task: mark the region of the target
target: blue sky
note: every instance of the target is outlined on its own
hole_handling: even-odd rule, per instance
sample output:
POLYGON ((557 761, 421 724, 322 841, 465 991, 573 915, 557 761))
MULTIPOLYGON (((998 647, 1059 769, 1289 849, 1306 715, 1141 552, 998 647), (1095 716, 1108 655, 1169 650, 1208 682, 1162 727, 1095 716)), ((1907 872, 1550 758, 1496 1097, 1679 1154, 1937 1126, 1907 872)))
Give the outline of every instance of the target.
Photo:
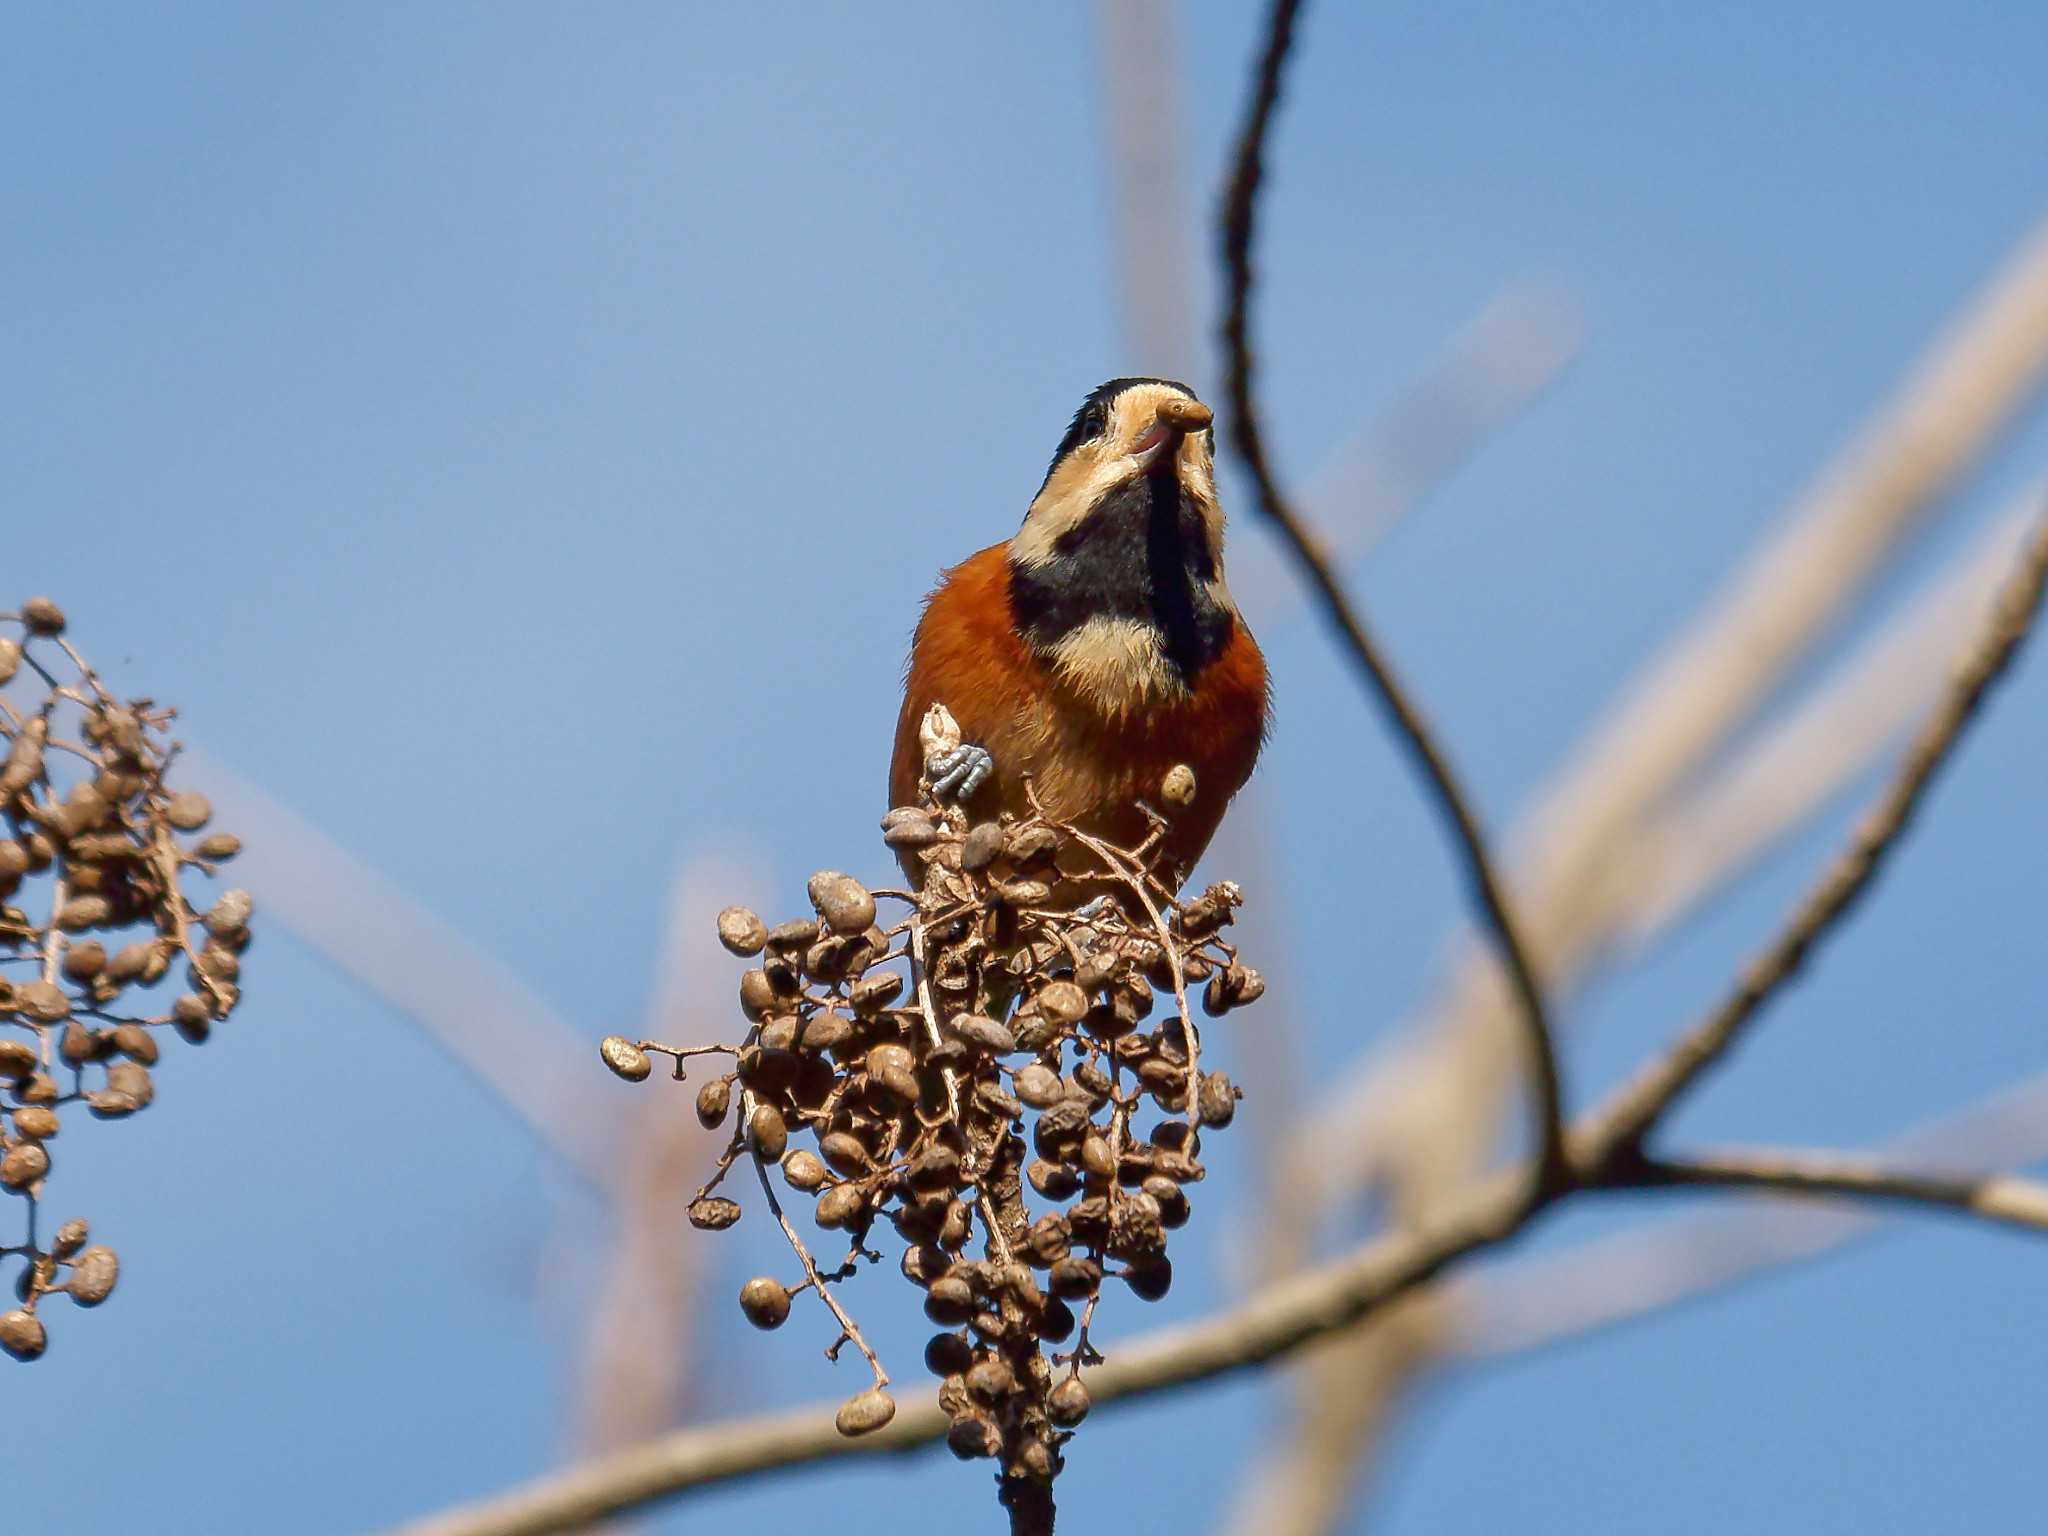
MULTIPOLYGON (((6 592, 60 597, 86 650, 120 686, 178 702, 189 733, 496 956, 591 1041, 645 1014, 676 867, 713 854, 747 860, 791 911, 811 868, 886 869, 873 829, 908 625, 937 568, 1010 533, 1074 402, 1099 379, 1152 368, 1128 347, 1113 262, 1098 21, 1092 7, 485 5, 14 10, 0 24, 0 283, 8 296, 0 439, 6 592)), ((1540 281, 1578 307, 1586 350, 1559 384, 1349 576, 1442 725, 1492 821, 1506 824, 1655 642, 1702 599, 2048 205, 2040 79, 2048 9, 1815 4, 1312 7, 1275 146, 1259 321, 1274 452, 1302 484, 1507 284, 1540 281)), ((605 1217, 516 1120, 392 1009, 275 925, 250 956, 247 1005, 204 1052, 173 1052, 149 1115, 68 1133, 52 1199, 122 1251, 122 1289, 95 1315, 58 1312, 33 1385, 57 1434, 12 1497, 16 1520, 84 1531, 363 1530, 501 1486, 559 1456, 605 1217)), ((2019 1524, 2033 1513, 2042 1249, 2013 1236, 1924 1221, 1818 1266, 1457 1383, 1410 1418, 1379 1494, 1377 1530, 1657 1528, 1807 1532, 2019 1524)), ((1880 896, 1679 1124, 1683 1134, 1852 1145, 2039 1069, 2047 672, 2031 657, 1966 750, 1880 896)), ((1261 781, 1294 944, 1284 973, 1311 1070, 1330 1077, 1424 997, 1461 909, 1440 830, 1317 626, 1282 608, 1250 615, 1275 667, 1280 716, 1261 781)), ((1240 1384, 1090 1424, 1071 1455, 1071 1508, 1201 1529, 1274 1413, 1268 1392, 1240 1384)), ((1573 1081, 1589 1094, 1709 997, 1843 826, 1840 813, 1784 850, 1689 930, 1586 997, 1573 1081)), ((907 1497, 940 1518, 987 1519, 985 1475, 941 1458, 723 1491, 677 1510, 670 1527, 883 1514, 907 1497)), ((1177 13, 1189 207, 1209 210, 1255 36, 1252 8, 1201 2, 1177 13)), ((754 1336, 721 1298, 695 1369, 701 1412, 743 1412, 850 1390, 803 1335, 754 1336)), ((2032 412, 1896 578, 1910 582, 2048 462, 2048 424, 2032 412)), ((1183 1240, 1222 1265, 1248 1191, 1220 1176, 1183 1240)), ((898 1286, 860 1288, 909 1381, 919 1329, 898 1286)), ((722 1297, 772 1251, 743 1228, 711 1260, 722 1297)), ((1133 1330, 1220 1300, 1213 1274, 1115 1325, 1133 1330)), ((1613 1209, 1560 1222, 1547 1243, 1608 1227, 1613 1209)))

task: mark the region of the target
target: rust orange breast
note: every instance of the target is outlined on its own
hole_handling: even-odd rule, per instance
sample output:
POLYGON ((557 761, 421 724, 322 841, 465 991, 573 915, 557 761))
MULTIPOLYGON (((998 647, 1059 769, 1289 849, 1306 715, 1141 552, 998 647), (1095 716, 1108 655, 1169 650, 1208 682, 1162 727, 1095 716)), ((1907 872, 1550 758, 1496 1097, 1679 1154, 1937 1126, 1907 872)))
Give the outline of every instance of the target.
POLYGON ((1066 686, 1020 637, 1012 617, 1007 544, 984 549, 945 573, 927 604, 915 635, 890 772, 890 804, 914 804, 921 767, 918 726, 932 703, 943 703, 957 720, 967 741, 986 747, 995 758, 994 772, 968 805, 978 819, 1004 809, 1020 816, 1030 813, 1023 785, 1027 773, 1048 812, 1125 847, 1142 840, 1148 825, 1131 802, 1141 798, 1157 806, 1160 782, 1171 767, 1185 762, 1197 775, 1196 801, 1173 816, 1167 847, 1170 860, 1185 873, 1206 846, 1230 801, 1252 772, 1266 728, 1269 689, 1263 657, 1240 619, 1224 650, 1195 679, 1191 689, 1112 719, 1066 686))

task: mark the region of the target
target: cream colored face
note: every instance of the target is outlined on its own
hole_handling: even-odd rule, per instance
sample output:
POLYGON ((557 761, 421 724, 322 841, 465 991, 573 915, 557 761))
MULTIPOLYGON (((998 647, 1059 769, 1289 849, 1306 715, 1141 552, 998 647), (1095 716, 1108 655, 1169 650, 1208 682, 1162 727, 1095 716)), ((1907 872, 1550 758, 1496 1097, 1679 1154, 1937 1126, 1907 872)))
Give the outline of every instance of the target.
POLYGON ((1143 383, 1128 387, 1111 402, 1105 431, 1075 447, 1057 464, 1027 512, 1022 528, 1010 546, 1013 560, 1033 565, 1050 559, 1061 536, 1076 527, 1105 495, 1149 470, 1155 453, 1174 453, 1175 471, 1185 491, 1201 510, 1210 551, 1220 570, 1223 544, 1223 516, 1215 495, 1211 435, 1207 429, 1173 435, 1162 447, 1146 448, 1147 435, 1157 436, 1160 404, 1193 398, 1165 384, 1143 383))

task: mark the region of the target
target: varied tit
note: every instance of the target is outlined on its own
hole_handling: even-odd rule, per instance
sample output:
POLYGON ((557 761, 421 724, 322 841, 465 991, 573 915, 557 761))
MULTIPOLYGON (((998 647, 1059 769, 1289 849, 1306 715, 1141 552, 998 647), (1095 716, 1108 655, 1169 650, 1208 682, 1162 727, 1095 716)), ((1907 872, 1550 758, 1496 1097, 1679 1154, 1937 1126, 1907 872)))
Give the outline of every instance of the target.
MULTIPOLYGON (((1186 386, 1164 379, 1112 379, 1090 393, 1071 422, 1016 536, 945 571, 915 631, 890 773, 891 805, 916 804, 922 776, 940 796, 958 799, 973 821, 1030 814, 1025 778, 1048 814, 1124 848, 1138 844, 1150 829, 1139 800, 1162 810, 1161 783, 1177 764, 1194 770, 1195 798, 1172 813, 1163 851, 1176 879, 1185 878, 1256 762, 1268 720, 1268 681, 1264 661, 1231 596, 1223 571, 1224 520, 1214 484, 1212 414, 1186 386), (934 704, 943 704, 959 725, 964 744, 927 762, 919 727, 934 704)), ((922 879, 914 854, 902 859, 914 885, 922 879)))

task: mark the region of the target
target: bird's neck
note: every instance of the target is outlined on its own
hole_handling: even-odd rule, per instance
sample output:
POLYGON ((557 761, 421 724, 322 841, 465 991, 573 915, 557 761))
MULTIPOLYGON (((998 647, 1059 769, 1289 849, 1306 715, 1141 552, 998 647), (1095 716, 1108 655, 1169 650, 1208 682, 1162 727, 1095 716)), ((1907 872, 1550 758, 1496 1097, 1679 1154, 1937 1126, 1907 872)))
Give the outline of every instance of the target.
POLYGON ((1011 605, 1019 633, 1042 658, 1113 710, 1128 709, 1154 696, 1185 692, 1230 641, 1236 618, 1202 509, 1173 477, 1147 475, 1118 488, 1058 538, 1049 556, 1033 562, 1011 561, 1011 605))

